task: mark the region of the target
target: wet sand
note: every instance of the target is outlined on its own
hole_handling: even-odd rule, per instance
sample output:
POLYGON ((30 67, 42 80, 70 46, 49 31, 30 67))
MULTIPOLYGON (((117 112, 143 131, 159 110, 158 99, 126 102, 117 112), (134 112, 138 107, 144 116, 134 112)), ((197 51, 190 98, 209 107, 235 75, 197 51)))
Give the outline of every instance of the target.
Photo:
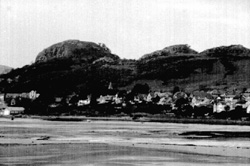
POLYGON ((250 163, 250 135, 249 137, 250 126, 212 125, 188 124, 158 123, 125 122, 113 121, 94 121, 72 122, 63 122, 47 121, 36 119, 16 119, 12 121, 8 119, 0 119, 0 163, 3 165, 14 165, 18 164, 29 165, 127 165, 131 166, 138 165, 246 165, 250 163), (211 133, 219 134, 218 137, 211 137, 211 133), (219 135, 224 133, 225 135, 219 135))

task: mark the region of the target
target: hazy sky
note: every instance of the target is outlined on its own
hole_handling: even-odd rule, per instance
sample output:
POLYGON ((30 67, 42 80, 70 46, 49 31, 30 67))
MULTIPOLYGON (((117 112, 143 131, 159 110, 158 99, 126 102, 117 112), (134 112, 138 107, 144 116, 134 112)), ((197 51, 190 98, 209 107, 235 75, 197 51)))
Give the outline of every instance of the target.
POLYGON ((37 54, 45 48, 53 44, 70 39, 77 39, 83 41, 90 41, 98 43, 104 43, 110 48, 112 52, 118 55, 122 58, 129 58, 136 59, 147 53, 155 51, 174 44, 188 44, 194 49, 201 52, 205 49, 223 45, 240 44, 246 47, 250 48, 250 0, 0 0, 0 64, 15 67, 21 67, 34 61, 37 54))

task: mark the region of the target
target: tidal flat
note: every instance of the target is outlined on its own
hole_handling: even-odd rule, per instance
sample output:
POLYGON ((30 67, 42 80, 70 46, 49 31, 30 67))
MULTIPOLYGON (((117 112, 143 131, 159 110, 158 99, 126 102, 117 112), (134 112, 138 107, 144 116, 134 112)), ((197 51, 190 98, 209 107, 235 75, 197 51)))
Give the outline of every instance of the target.
POLYGON ((26 119, 18 118, 13 121, 9 119, 0 118, 0 161, 1 165, 75 165, 108 166, 128 166, 151 165, 210 165, 248 165, 250 162, 250 126, 222 125, 192 124, 168 123, 141 122, 125 121, 83 121, 75 122, 49 121, 38 119, 26 119))

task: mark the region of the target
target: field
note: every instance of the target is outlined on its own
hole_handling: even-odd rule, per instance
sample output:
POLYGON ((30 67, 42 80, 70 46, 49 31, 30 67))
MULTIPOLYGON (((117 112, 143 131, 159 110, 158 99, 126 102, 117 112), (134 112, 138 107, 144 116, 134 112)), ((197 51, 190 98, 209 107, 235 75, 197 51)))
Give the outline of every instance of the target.
POLYGON ((6 118, 0 118, 0 161, 1 165, 70 165, 117 166, 166 165, 248 165, 250 162, 250 126, 216 125, 168 123, 139 122, 125 121, 99 121, 91 120, 73 122, 57 121, 49 121, 38 119, 24 119, 18 118, 13 121, 6 118))

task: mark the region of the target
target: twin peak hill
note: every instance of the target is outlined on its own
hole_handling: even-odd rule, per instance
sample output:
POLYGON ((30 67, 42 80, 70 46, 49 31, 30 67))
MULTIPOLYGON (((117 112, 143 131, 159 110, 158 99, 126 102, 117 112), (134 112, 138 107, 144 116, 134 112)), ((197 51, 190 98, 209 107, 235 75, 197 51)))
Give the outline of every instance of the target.
POLYGON ((144 55, 139 60, 121 59, 118 56, 111 53, 110 49, 103 44, 98 44, 91 42, 85 42, 77 40, 69 40, 52 45, 45 49, 37 55, 35 63, 13 70, 6 74, 0 75, 0 87, 2 92, 26 92, 31 90, 35 90, 48 96, 68 95, 74 92, 80 95, 95 94, 104 94, 111 81, 114 88, 127 90, 132 89, 135 84, 140 83, 149 85, 152 91, 159 90, 172 90, 176 85, 188 91, 192 91, 201 88, 205 89, 246 88, 250 87, 250 50, 240 45, 222 46, 209 49, 199 53, 191 48, 187 45, 175 45, 144 55))

